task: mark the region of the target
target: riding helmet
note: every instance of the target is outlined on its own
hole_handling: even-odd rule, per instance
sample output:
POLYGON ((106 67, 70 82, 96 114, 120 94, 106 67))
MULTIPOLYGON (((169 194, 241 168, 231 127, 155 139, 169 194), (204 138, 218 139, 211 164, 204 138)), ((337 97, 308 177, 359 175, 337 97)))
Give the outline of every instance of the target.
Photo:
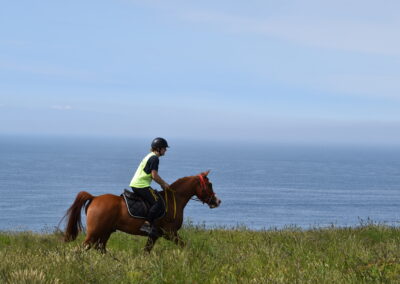
POLYGON ((155 149, 160 148, 165 148, 169 147, 167 142, 164 138, 158 137, 154 139, 151 144, 151 147, 155 149))

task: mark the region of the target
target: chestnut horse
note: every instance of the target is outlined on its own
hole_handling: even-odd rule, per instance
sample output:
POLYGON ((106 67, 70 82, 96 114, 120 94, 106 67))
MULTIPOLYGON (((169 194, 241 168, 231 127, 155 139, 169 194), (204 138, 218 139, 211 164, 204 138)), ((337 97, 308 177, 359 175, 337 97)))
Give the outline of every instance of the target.
MULTIPOLYGON (((84 206, 86 210, 86 226, 87 233, 84 244, 87 249, 93 246, 101 251, 105 252, 107 242, 111 234, 117 230, 136 235, 148 236, 146 232, 139 231, 144 222, 144 219, 130 217, 123 197, 111 194, 106 194, 95 197, 87 192, 82 191, 78 193, 74 202, 68 210, 66 214, 67 218, 67 224, 64 236, 64 241, 71 241, 75 240, 78 234, 83 228, 81 221, 81 212, 84 206)), ((165 199, 166 209, 166 213, 162 218, 155 220, 155 226, 159 229, 160 233, 164 238, 174 241, 177 245, 184 246, 184 241, 179 237, 178 232, 182 225, 183 221, 183 212, 185 207, 189 200, 196 196, 202 202, 208 204, 210 208, 215 208, 219 206, 221 202, 217 197, 213 191, 212 185, 209 181, 207 176, 209 171, 193 176, 185 177, 177 180, 170 186, 170 190, 160 192, 165 199)), ((144 250, 150 252, 159 236, 149 236, 144 250)))

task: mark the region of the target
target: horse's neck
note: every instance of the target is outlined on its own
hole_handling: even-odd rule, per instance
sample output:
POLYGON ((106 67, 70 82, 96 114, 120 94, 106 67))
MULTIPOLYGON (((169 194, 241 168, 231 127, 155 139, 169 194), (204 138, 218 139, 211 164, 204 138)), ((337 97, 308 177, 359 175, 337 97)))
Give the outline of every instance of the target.
POLYGON ((177 203, 181 203, 179 204, 184 208, 189 200, 195 195, 195 185, 196 187, 195 180, 191 177, 186 177, 178 180, 171 184, 171 188, 174 193, 175 194, 177 203))

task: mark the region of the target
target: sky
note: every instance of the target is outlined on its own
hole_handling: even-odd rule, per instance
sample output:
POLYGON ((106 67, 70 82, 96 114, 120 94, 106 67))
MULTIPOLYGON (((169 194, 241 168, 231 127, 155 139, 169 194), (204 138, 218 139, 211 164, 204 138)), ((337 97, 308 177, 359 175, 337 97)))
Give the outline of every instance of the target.
POLYGON ((341 143, 398 145, 400 141, 400 32, 400 1, 339 0, 327 1, 139 1, 132 0, 93 1, 16 0, 3 2, 0 17, 0 134, 13 135, 20 134, 143 138, 160 136, 176 139, 277 142, 282 143, 341 143))

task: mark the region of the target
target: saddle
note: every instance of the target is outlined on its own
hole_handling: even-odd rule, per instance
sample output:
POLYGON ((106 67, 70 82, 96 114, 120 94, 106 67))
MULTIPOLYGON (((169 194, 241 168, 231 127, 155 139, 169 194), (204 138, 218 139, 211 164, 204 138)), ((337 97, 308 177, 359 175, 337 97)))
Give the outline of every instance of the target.
MULTIPOLYGON (((150 207, 151 207, 149 203, 140 196, 137 194, 131 191, 130 190, 124 189, 124 191, 121 195, 124 199, 129 213, 132 217, 144 219, 147 218, 150 207)), ((157 218, 157 219, 163 217, 165 214, 165 210, 163 210, 157 218)), ((160 194, 156 191, 155 191, 159 197, 164 202, 164 206, 165 204, 164 200, 160 194)))

